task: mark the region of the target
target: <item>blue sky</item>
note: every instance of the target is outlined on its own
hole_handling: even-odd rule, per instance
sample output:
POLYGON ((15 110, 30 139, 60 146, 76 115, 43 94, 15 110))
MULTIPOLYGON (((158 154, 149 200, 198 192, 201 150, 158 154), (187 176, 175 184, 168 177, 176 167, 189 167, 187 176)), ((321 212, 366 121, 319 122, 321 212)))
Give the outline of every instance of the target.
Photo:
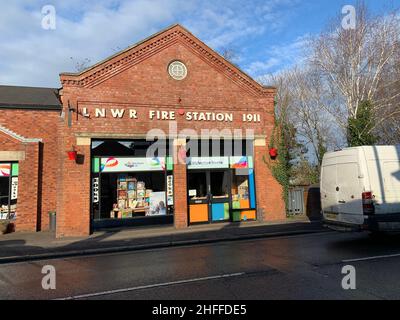
MULTIPOLYGON (((74 71, 75 63, 89 58, 93 64, 174 23, 180 23, 217 51, 227 48, 233 50, 236 54, 234 62, 255 78, 287 68, 299 61, 306 37, 320 32, 328 22, 340 13, 343 6, 357 2, 348 0, 250 0, 246 1, 230 0, 78 0, 15 0, 0 2, 0 84, 59 87, 59 73, 65 71, 74 71), (45 30, 41 27, 42 15, 41 10, 44 5, 53 5, 57 11, 56 30, 45 30)), ((394 7, 400 7, 400 0, 366 0, 367 4, 373 13, 383 13, 394 7)))

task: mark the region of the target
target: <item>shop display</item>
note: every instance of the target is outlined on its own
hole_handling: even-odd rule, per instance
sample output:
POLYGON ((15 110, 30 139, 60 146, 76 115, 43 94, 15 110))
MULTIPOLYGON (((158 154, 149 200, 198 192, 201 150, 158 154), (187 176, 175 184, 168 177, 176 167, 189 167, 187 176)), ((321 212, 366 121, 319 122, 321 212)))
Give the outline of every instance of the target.
POLYGON ((17 205, 15 204, 9 206, 5 205, 0 206, 0 220, 4 220, 8 219, 12 220, 16 218, 16 213, 17 205))
POLYGON ((247 209, 250 207, 249 194, 249 188, 248 177, 246 176, 235 176, 234 179, 232 186, 232 205, 233 209, 247 209))
POLYGON ((165 215, 167 214, 166 201, 166 192, 155 192, 151 189, 146 187, 146 183, 142 181, 138 181, 135 177, 124 175, 119 175, 117 181, 117 201, 114 205, 110 215, 111 218, 120 218, 118 219, 133 218, 139 216, 146 216, 165 215))

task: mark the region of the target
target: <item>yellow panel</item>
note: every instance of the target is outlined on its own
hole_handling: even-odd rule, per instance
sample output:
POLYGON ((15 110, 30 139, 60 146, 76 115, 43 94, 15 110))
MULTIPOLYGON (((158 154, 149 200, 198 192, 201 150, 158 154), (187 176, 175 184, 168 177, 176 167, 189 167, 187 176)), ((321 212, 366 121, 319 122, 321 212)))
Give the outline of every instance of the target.
POLYGON ((209 219, 208 214, 208 204, 198 204, 194 205, 190 205, 190 223, 207 222, 208 222, 209 219))
POLYGON ((244 220, 245 215, 247 218, 247 220, 256 220, 256 211, 254 210, 250 211, 242 211, 241 215, 241 219, 244 220))

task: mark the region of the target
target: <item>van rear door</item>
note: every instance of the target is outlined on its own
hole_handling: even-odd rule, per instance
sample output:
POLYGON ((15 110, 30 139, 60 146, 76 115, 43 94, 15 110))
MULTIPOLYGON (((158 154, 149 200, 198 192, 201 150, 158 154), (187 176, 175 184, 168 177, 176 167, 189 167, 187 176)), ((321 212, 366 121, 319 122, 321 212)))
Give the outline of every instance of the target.
POLYGON ((321 174, 321 205, 324 215, 324 219, 336 221, 338 218, 338 194, 336 190, 337 182, 337 166, 334 159, 325 159, 322 167, 321 174))
POLYGON ((362 199, 363 187, 361 178, 360 165, 356 162, 350 162, 346 163, 337 163, 337 195, 338 201, 339 221, 350 224, 356 224, 360 225, 364 223, 363 203, 362 199))

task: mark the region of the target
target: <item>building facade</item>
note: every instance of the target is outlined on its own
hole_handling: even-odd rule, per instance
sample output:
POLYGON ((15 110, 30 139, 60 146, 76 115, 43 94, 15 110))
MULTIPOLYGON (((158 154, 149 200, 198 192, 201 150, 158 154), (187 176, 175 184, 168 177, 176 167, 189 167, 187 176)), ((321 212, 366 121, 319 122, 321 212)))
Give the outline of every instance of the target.
POLYGON ((60 90, 4 87, 0 88, 0 167, 0 183, 2 212, 15 217, 17 231, 41 231, 49 228, 49 212, 55 211, 57 218, 57 236, 86 236, 96 228, 167 223, 174 224, 176 228, 185 228, 192 224, 247 221, 251 220, 270 221, 286 219, 281 187, 271 174, 268 148, 274 125, 274 105, 275 89, 262 86, 219 55, 180 25, 175 25, 79 73, 61 73, 60 78, 62 86, 60 90))

